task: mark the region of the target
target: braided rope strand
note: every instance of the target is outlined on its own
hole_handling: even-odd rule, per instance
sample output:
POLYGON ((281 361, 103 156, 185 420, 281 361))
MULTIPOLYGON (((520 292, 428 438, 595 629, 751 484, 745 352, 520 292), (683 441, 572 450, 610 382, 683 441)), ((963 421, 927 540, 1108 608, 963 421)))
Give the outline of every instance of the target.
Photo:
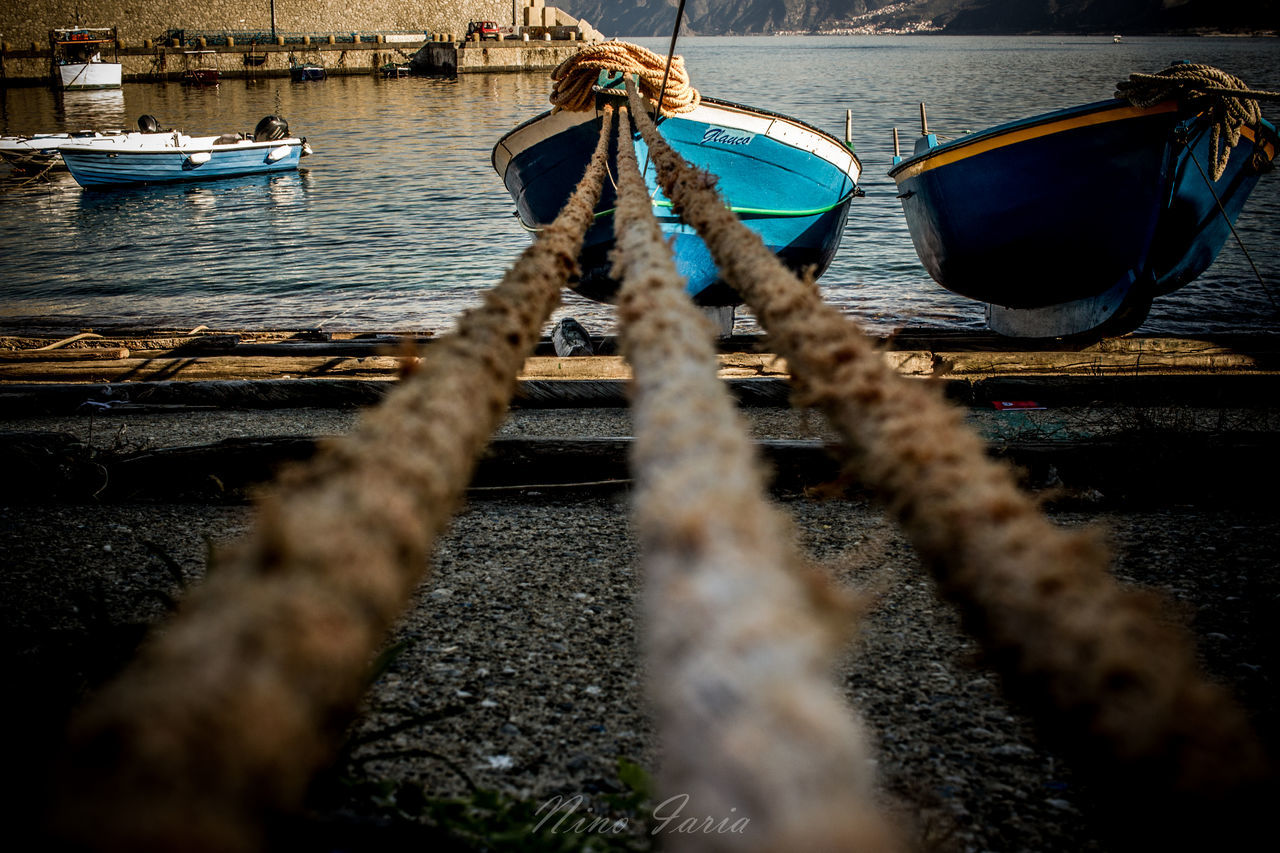
MULTIPOLYGON (((961 414, 930 389, 895 374, 859 327, 824 301, 813 281, 799 281, 724 206, 707 174, 691 166, 670 148, 643 112, 634 113, 666 194, 706 243, 723 277, 743 295, 793 372, 798 388, 797 403, 818 406, 841 434, 861 480, 881 492, 923 561, 965 616, 966 627, 982 643, 992 664, 1005 676, 1006 692, 1032 714, 1043 734, 1078 751, 1077 762, 1128 811, 1122 817, 1149 832, 1257 833, 1273 772, 1246 717, 1224 689, 1201 676, 1189 636, 1160 617, 1157 597, 1120 585, 1107 573, 1108 554, 1094 536, 1056 528, 1018 488, 1011 470, 987 460, 981 438, 963 426, 961 414)), ((634 111, 639 99, 629 86, 634 111)))
POLYGON ((761 462, 727 390, 717 377, 712 331, 690 301, 655 216, 639 169, 625 107, 620 113, 614 277, 622 281, 618 302, 624 355, 633 367, 635 518, 644 556, 648 680, 664 757, 659 778, 666 792, 689 797, 689 811, 750 822, 741 834, 671 835, 664 845, 674 851, 854 850, 877 853, 905 847, 873 804, 872 755, 859 721, 834 687, 830 674, 850 620, 843 596, 824 574, 803 572, 788 518, 766 500, 761 462))
POLYGON ((81 711, 73 724, 50 830, 78 850, 210 853, 261 850, 266 819, 298 808, 312 774, 327 761, 366 684, 368 667, 383 637, 427 570, 430 548, 451 517, 481 452, 506 410, 519 374, 573 269, 602 187, 612 120, 607 111, 595 153, 582 180, 561 213, 485 296, 483 304, 460 317, 457 331, 434 344, 415 371, 345 437, 323 447, 315 460, 288 470, 258 507, 254 528, 244 540, 216 556, 207 580, 187 597, 177 615, 143 648, 135 662, 81 711))

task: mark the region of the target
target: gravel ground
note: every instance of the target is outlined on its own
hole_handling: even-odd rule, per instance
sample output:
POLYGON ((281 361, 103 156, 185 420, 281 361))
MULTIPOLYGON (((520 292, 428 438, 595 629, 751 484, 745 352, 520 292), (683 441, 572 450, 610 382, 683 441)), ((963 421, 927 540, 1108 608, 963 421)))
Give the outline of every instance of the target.
MULTIPOLYGON (((652 772, 661 757, 645 707, 643 668, 638 658, 637 564, 624 490, 474 497, 439 544, 431 572, 391 640, 389 661, 367 696, 347 750, 316 790, 312 810, 325 829, 325 849, 394 849, 393 837, 421 850, 417 827, 447 821, 466 846, 486 831, 512 830, 512 840, 486 839, 491 849, 556 849, 567 841, 529 815, 557 795, 630 817, 627 850, 654 846, 642 820, 652 812, 634 767, 652 772), (361 840, 340 845, 331 840, 344 830, 361 840), (446 803, 451 797, 468 801, 465 813, 446 803)), ((1090 822, 1091 794, 1072 774, 1069 761, 1038 744, 1024 718, 1001 700, 997 683, 897 531, 871 502, 848 498, 823 500, 780 494, 807 553, 873 602, 836 676, 873 734, 884 803, 910 822, 920 847, 928 850, 1067 851, 1108 849, 1090 822)), ((115 671, 184 583, 202 576, 209 545, 243 534, 252 510, 240 505, 31 505, 12 498, 0 506, 0 595, 7 680, 19 701, 4 703, 15 738, 6 801, 22 813, 38 805, 41 776, 69 708, 115 671)), ((1174 505, 1052 514, 1063 526, 1101 524, 1112 538, 1117 577, 1164 593, 1169 617, 1194 632, 1207 670, 1235 690, 1269 744, 1276 745, 1280 583, 1274 544, 1280 537, 1275 501, 1251 506, 1174 505)), ((350 428, 352 412, 292 411, 96 418, 92 441, 158 446, 204 443, 235 435, 332 434, 350 428)), ((626 410, 518 412, 502 429, 503 434, 629 435, 626 410)), ((815 421, 777 410, 749 410, 756 436, 773 438, 821 436, 815 421)), ((87 419, 8 423, 5 428, 86 432, 87 419)))

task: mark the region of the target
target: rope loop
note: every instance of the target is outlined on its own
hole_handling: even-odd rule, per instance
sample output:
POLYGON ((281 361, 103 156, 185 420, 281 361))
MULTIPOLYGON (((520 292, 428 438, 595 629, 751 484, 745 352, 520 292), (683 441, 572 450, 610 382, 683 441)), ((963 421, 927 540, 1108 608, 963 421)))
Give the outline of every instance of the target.
MULTIPOLYGON (((639 45, 620 41, 612 41, 586 48, 565 60, 551 73, 554 86, 550 96, 554 111, 564 110, 578 112, 595 110, 594 86, 601 71, 616 71, 639 76, 641 93, 651 102, 656 102, 662 91, 662 79, 667 63, 663 57, 639 45)), ((682 56, 675 56, 672 60, 669 77, 660 108, 661 115, 668 116, 692 111, 701 103, 700 93, 691 86, 682 56)))
POLYGON ((1117 83, 1115 96, 1141 108, 1172 99, 1205 116, 1211 123, 1212 179, 1217 182, 1225 171, 1231 150, 1238 144, 1244 127, 1257 125, 1262 119, 1258 99, 1280 98, 1280 93, 1251 90, 1242 80, 1215 67, 1204 64, 1181 63, 1172 65, 1155 74, 1132 73, 1128 80, 1117 83))

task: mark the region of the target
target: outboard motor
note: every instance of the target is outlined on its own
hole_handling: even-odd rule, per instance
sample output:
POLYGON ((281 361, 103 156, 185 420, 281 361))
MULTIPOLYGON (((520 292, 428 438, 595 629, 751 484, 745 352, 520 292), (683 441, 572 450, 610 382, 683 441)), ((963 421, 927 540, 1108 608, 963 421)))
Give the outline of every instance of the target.
POLYGON ((142 133, 157 133, 160 129, 158 121, 153 115, 147 114, 142 114, 137 121, 137 126, 142 133))
POLYGON ((258 142, 288 138, 289 132, 287 121, 281 117, 273 115, 268 115, 259 121, 254 130, 253 139, 258 142))

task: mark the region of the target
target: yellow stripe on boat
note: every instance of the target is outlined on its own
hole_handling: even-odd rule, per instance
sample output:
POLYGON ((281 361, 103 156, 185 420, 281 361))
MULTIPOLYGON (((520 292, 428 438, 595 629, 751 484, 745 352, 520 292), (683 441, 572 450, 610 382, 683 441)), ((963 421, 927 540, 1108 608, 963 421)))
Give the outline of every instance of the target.
POLYGON ((986 138, 934 149, 938 152, 892 175, 898 183, 933 169, 993 150, 1045 136, 1090 126, 1175 111, 1179 108, 1175 101, 1169 101, 1147 108, 1143 108, 1127 105, 1018 129, 986 138))

